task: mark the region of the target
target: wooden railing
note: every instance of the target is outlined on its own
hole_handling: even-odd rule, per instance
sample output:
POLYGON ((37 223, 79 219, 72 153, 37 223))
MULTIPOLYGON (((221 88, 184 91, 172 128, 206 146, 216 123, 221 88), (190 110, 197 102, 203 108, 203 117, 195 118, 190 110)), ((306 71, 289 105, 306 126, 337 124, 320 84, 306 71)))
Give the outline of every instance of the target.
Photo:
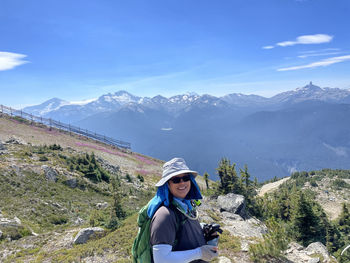
POLYGON ((62 130, 77 134, 82 135, 95 140, 114 146, 121 148, 127 149, 131 149, 131 144, 127 142, 122 141, 109 137, 92 132, 86 129, 82 129, 79 127, 68 124, 63 123, 59 121, 56 121, 50 118, 45 118, 32 115, 21 110, 17 110, 0 104, 0 112, 12 116, 17 116, 30 121, 40 123, 45 125, 51 128, 52 127, 62 130))

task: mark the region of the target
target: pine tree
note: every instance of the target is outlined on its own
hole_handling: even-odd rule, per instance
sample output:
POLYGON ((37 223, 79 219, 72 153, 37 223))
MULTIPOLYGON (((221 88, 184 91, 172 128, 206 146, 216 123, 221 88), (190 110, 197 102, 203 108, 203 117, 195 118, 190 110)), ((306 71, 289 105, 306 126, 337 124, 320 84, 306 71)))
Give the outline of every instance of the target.
POLYGON ((121 219, 125 218, 126 214, 123 208, 121 203, 121 199, 122 199, 120 190, 121 184, 119 178, 120 177, 112 177, 111 182, 112 191, 113 197, 113 202, 112 209, 113 207, 112 213, 112 217, 115 216, 116 216, 118 220, 121 219))
POLYGON ((338 222, 339 226, 339 230, 341 231, 344 236, 350 236, 350 213, 348 208, 345 203, 343 203, 341 215, 339 217, 338 222))
POLYGON ((300 195, 297 201, 296 206, 295 214, 293 216, 292 221, 295 237, 297 241, 302 242, 304 246, 306 246, 313 241, 317 241, 317 237, 319 236, 319 230, 318 228, 320 224, 319 220, 317 216, 313 211, 311 202, 308 201, 303 192, 300 192, 300 195))
POLYGON ((204 174, 204 176, 203 174, 206 184, 207 191, 209 188, 209 182, 208 177, 209 179, 209 175, 206 171, 204 174))

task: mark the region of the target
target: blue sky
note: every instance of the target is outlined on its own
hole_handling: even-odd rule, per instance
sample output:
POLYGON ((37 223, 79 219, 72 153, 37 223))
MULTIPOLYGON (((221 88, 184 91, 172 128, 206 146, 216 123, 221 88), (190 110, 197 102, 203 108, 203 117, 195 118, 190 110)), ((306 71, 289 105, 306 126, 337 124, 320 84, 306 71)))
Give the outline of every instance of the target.
POLYGON ((310 81, 322 87, 350 88, 350 0, 344 0, 142 0, 73 0, 0 0, 0 104, 18 108, 43 102, 54 97, 72 101, 91 99, 107 93, 113 93, 122 89, 139 96, 154 96, 160 94, 167 97, 191 91, 219 96, 231 93, 256 94, 267 97, 305 85, 310 81))

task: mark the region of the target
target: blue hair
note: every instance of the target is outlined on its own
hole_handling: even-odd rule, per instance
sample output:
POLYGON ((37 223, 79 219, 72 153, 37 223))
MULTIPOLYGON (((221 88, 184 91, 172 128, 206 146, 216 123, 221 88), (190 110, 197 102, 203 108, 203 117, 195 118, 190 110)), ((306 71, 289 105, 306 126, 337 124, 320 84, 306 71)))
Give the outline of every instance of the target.
MULTIPOLYGON (((168 208, 170 204, 169 193, 168 183, 167 182, 162 185, 162 186, 158 187, 156 195, 150 200, 149 205, 147 212, 148 218, 152 218, 154 214, 157 210, 162 204, 168 208)), ((184 201, 188 206, 188 207, 192 207, 190 200, 196 199, 194 200, 202 199, 202 194, 201 196, 200 190, 195 180, 193 175, 191 173, 190 177, 191 183, 191 188, 189 192, 185 198, 184 201)))

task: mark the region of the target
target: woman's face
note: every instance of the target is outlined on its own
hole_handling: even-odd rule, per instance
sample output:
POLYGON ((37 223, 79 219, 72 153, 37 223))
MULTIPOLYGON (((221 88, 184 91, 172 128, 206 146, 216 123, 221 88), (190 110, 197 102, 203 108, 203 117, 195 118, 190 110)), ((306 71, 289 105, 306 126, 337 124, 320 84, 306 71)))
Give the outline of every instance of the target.
POLYGON ((170 179, 168 182, 169 189, 173 196, 177 197, 182 199, 186 197, 186 196, 190 190, 191 186, 191 180, 189 180, 190 176, 190 174, 180 174, 170 179), (179 181, 180 177, 182 179, 179 181), (186 180, 188 181, 184 181, 184 179, 186 180), (175 183, 178 182, 180 183, 175 183))

